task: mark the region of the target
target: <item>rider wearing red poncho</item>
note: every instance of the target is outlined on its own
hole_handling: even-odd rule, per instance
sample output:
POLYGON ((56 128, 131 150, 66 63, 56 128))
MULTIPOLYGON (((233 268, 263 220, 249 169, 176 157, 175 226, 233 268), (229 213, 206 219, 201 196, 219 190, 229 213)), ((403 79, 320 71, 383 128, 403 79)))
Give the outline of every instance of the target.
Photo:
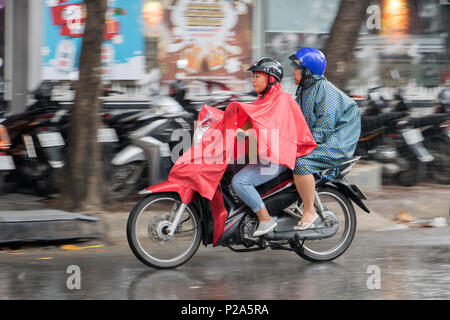
POLYGON ((254 82, 254 87, 258 94, 257 99, 251 104, 236 102, 229 103, 224 113, 205 105, 199 115, 199 123, 209 113, 216 120, 205 133, 199 145, 193 146, 177 160, 169 175, 169 180, 189 189, 197 191, 201 196, 211 200, 215 225, 214 243, 216 243, 221 234, 226 218, 226 212, 222 205, 221 193, 217 187, 229 163, 233 162, 239 156, 235 153, 237 129, 251 127, 254 131, 257 143, 257 150, 258 158, 265 163, 274 164, 284 166, 292 170, 294 167, 296 158, 309 154, 316 146, 310 131, 302 113, 296 101, 287 93, 283 91, 280 84, 283 74, 282 65, 274 59, 264 57, 256 60, 249 69, 253 74, 263 72, 266 77, 266 87, 261 90, 257 91, 254 82))

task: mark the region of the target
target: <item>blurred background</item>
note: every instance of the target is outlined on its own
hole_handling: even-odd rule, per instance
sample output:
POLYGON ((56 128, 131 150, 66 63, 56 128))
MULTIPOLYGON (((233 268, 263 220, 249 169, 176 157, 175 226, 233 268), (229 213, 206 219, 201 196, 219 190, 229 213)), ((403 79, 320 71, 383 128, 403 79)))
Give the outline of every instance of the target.
MULTIPOLYGON (((133 87, 121 100, 143 100, 140 84, 152 72, 160 72, 160 83, 164 85, 174 80, 217 80, 238 91, 251 90, 250 75, 245 68, 257 57, 265 55, 279 59, 286 68, 283 86, 286 90, 294 91, 287 57, 301 47, 310 46, 321 49, 325 47, 341 1, 272 0, 208 1, 203 5, 195 1, 152 1, 144 0, 132 1, 117 0, 109 2, 104 51, 104 80, 118 86, 133 87)), ((411 98, 431 101, 450 78, 448 55, 450 48, 448 35, 450 6, 446 0, 370 0, 366 18, 361 23, 358 40, 354 50, 355 57, 347 87, 352 93, 364 95, 370 87, 384 85, 386 97, 391 99, 390 88, 403 85, 411 98)), ((0 0, 0 78, 3 110, 7 106, 14 112, 21 112, 32 97, 26 93, 36 88, 42 79, 58 81, 60 98, 70 100, 70 92, 64 92, 64 82, 77 79, 83 19, 75 8, 83 1, 39 0, 35 1, 19 0, 14 1, 0 0)))
MULTIPOLYGON (((164 179, 178 156, 173 156, 175 144, 172 134, 176 128, 191 132, 200 107, 205 103, 223 108, 232 100, 253 101, 250 74, 246 71, 250 63, 260 56, 272 56, 284 65, 285 74, 282 84, 284 90, 294 94, 296 89, 287 57, 305 45, 325 50, 341 4, 341 0, 239 0, 231 1, 149 0, 109 0, 102 49, 102 76, 104 89, 98 142, 102 144, 104 170, 116 199, 125 199, 144 187, 164 179)), ((359 25, 356 44, 347 51, 353 54, 345 86, 340 87, 357 101, 364 116, 363 131, 357 153, 366 160, 376 162, 383 182, 411 186, 425 179, 444 184, 449 184, 448 108, 450 76, 449 54, 450 50, 450 2, 446 0, 370 0, 359 25), (404 131, 409 131, 410 138, 405 137, 404 131)), ((46 196, 57 195, 56 172, 64 166, 70 110, 74 100, 74 83, 78 80, 81 43, 86 13, 81 0, 0 0, 0 118, 3 126, 0 138, 8 142, 3 144, 0 162, 3 192, 32 192, 46 196)), ((341 16, 351 16, 354 12, 346 10, 341 16)))

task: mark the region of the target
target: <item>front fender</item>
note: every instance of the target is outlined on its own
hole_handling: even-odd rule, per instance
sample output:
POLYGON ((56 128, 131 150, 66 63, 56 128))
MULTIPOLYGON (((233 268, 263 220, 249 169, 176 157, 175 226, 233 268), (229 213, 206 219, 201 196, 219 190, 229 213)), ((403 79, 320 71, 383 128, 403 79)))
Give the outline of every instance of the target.
POLYGON ((349 183, 345 181, 340 179, 335 180, 328 182, 333 185, 341 192, 350 199, 356 204, 363 210, 368 213, 370 213, 369 209, 366 207, 362 201, 362 199, 366 200, 367 198, 361 190, 355 185, 349 184, 349 183))
POLYGON ((159 193, 174 192, 179 194, 182 202, 186 204, 191 203, 195 200, 196 193, 192 190, 170 181, 164 181, 140 191, 139 194, 145 195, 150 194, 159 193))

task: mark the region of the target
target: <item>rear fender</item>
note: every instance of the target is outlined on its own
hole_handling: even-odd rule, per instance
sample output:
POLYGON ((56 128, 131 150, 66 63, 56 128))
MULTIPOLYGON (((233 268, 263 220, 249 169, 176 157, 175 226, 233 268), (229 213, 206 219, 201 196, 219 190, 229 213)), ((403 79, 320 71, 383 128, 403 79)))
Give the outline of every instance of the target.
POLYGON ((335 179, 337 180, 330 181, 329 184, 332 184, 342 193, 349 198, 363 210, 368 213, 370 213, 369 209, 366 207, 362 201, 363 199, 366 200, 367 198, 361 190, 355 185, 350 184, 347 182, 341 179, 335 179))

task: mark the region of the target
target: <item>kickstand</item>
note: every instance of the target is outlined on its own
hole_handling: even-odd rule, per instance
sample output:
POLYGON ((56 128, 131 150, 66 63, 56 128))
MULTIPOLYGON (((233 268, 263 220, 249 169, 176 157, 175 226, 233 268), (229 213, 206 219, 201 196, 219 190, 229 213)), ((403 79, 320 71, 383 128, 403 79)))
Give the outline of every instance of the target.
POLYGON ((295 234, 294 238, 291 242, 291 246, 295 251, 300 250, 303 246, 306 239, 307 238, 304 238, 300 240, 300 238, 298 234, 295 234))

